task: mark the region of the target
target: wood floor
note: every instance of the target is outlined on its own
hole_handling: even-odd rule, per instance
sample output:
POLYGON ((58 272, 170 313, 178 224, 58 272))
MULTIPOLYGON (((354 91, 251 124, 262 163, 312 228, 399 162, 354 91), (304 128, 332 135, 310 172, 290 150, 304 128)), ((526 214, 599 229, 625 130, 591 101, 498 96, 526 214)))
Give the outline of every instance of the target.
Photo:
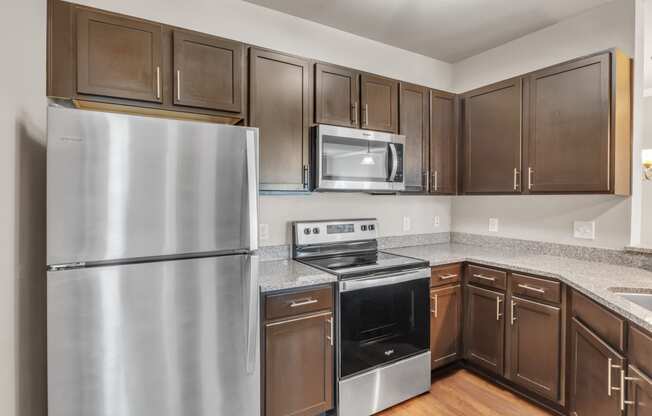
POLYGON ((453 373, 433 381, 430 392, 393 407, 378 414, 384 416, 537 416, 550 416, 551 414, 533 405, 512 393, 502 388, 492 384, 465 370, 458 370, 453 373))

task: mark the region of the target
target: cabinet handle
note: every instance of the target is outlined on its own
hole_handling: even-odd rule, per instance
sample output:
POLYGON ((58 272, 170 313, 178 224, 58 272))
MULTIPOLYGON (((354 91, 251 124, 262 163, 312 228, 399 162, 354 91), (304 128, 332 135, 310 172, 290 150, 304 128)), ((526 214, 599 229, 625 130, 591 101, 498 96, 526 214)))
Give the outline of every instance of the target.
POLYGON ((181 101, 181 72, 178 68, 177 70, 177 100, 180 101, 181 101))
POLYGON ((510 322, 513 327, 514 323, 517 319, 517 318, 515 315, 515 310, 516 302, 512 300, 511 303, 510 318, 510 322))
POLYGON ((500 306, 501 300, 499 296, 496 296, 496 320, 499 321, 502 315, 500 312, 500 306))
POLYGON ((608 358, 608 375, 607 379, 608 387, 607 393, 610 398, 612 394, 612 391, 616 391, 621 390, 622 384, 621 387, 613 387, 612 384, 612 369, 616 368, 619 369, 623 368, 619 365, 613 365, 612 362, 612 358, 608 358))
POLYGON ((433 177, 434 191, 438 191, 438 170, 435 170, 433 173, 433 177))
POLYGON ((368 124, 368 104, 365 104, 364 107, 364 111, 363 126, 365 126, 365 128, 368 124))
POLYGON ((520 173, 518 169, 516 168, 514 168, 514 182, 513 186, 514 191, 518 191, 519 187, 519 183, 518 180, 520 173))
POLYGON ((530 167, 528 169, 528 190, 530 190, 533 188, 534 184, 533 175, 534 177, 534 169, 530 167))
POLYGON ((334 334, 334 324, 333 319, 332 317, 327 320, 330 326, 330 336, 327 336, 328 341, 329 339, 330 345, 331 346, 335 345, 334 344, 334 338, 333 340, 334 334))
POLYGON ((358 112, 357 108, 358 104, 359 103, 355 102, 352 105, 352 121, 354 125, 357 125, 358 121, 358 112))
POLYGON ((291 301, 289 307, 294 308, 308 305, 318 303, 318 299, 306 298, 308 299, 294 300, 291 301))
POLYGON ((425 181, 425 191, 428 192, 430 191, 430 175, 429 170, 425 170, 427 171, 424 171, 425 181))
POLYGON ((435 306, 434 314, 435 318, 438 318, 438 294, 435 294, 434 298, 435 306))
POLYGON ((439 279, 442 280, 448 280, 454 278, 458 276, 458 274, 450 274, 446 275, 439 275, 439 279))
POLYGON ((626 382, 631 381, 640 381, 640 379, 636 377, 628 377, 624 375, 626 371, 622 370, 621 371, 621 388, 622 386, 621 395, 621 411, 625 411, 625 405, 635 405, 637 401, 631 401, 625 400, 625 393, 626 393, 625 389, 627 386, 626 382))
POLYGON ((542 288, 538 288, 530 286, 526 284, 518 284, 518 287, 521 288, 531 291, 543 294, 546 291, 542 288))
POLYGON ((158 65, 156 68, 156 80, 157 86, 156 84, 157 90, 156 98, 159 99, 161 98, 161 91, 160 72, 160 68, 158 65))
POLYGON ((479 274, 473 274, 473 277, 485 280, 494 282, 496 279, 495 277, 483 276, 485 275, 479 274))
POLYGON ((306 189, 309 185, 309 165, 303 165, 303 184, 306 189))

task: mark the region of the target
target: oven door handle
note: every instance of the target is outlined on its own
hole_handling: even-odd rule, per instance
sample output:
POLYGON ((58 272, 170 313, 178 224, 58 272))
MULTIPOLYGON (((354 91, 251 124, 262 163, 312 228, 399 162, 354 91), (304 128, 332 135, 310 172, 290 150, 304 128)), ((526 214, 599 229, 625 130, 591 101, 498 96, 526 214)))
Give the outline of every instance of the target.
POLYGON ((348 292, 370 288, 390 285, 407 282, 414 280, 430 278, 430 270, 424 267, 423 269, 413 270, 406 272, 376 276, 372 278, 341 281, 339 285, 340 292, 348 292))
POLYGON ((390 182, 394 182, 397 173, 398 167, 398 154, 395 143, 389 143, 388 145, 390 152, 391 155, 390 172, 388 180, 390 182))

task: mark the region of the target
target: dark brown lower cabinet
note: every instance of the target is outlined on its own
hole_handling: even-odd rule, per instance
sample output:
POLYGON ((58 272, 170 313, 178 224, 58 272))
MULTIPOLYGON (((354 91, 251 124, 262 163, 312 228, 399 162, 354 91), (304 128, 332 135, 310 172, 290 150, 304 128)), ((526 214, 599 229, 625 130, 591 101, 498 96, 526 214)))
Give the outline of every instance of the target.
POLYGON ((431 301, 430 339, 431 362, 431 368, 435 369, 458 359, 460 350, 461 310, 461 289, 460 284, 456 286, 432 289, 430 293, 431 301))
POLYGON ((510 345, 508 378, 527 389, 551 400, 555 401, 559 399, 561 335, 561 313, 560 308, 515 297, 512 297, 510 302, 509 325, 509 341, 510 345))
POLYGON ((652 381, 649 377, 636 367, 629 365, 627 371, 627 378, 625 379, 627 396, 627 401, 623 403, 626 407, 628 416, 652 416, 652 381))
POLYGON ((570 414, 576 416, 616 416, 622 414, 620 401, 621 385, 620 370, 624 369, 625 361, 624 357, 613 349, 604 341, 574 317, 571 323, 571 342, 570 351, 571 355, 570 382, 570 414))
POLYGON ((503 375, 504 351, 504 306, 505 294, 468 285, 466 289, 466 309, 464 327, 465 358, 469 361, 499 375, 503 375))
POLYGON ((332 328, 332 311, 289 318, 282 321, 267 323, 265 327, 265 416, 313 416, 329 410, 333 407, 333 392, 334 378, 332 328))

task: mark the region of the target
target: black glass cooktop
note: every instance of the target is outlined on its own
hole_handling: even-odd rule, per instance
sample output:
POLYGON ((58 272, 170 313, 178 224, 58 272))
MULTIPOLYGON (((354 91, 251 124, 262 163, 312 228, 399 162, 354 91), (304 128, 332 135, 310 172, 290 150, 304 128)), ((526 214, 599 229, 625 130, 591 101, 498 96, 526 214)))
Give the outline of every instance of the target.
POLYGON ((342 279, 361 276, 360 275, 374 274, 423 267, 428 267, 428 263, 419 259, 391 254, 383 252, 366 253, 335 256, 307 259, 300 259, 306 264, 337 275, 342 279))

